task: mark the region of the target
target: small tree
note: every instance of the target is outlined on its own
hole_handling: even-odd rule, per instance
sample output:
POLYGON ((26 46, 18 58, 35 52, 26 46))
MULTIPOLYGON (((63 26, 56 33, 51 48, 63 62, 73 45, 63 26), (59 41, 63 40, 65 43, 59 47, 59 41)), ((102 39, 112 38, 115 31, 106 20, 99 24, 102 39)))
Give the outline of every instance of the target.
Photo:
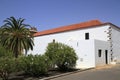
POLYGON ((48 56, 49 59, 53 62, 53 66, 57 65, 57 67, 61 70, 67 70, 74 67, 76 64, 77 56, 73 48, 68 46, 69 45, 66 45, 61 43, 55 42, 51 42, 53 43, 49 43, 46 50, 45 55, 48 56))

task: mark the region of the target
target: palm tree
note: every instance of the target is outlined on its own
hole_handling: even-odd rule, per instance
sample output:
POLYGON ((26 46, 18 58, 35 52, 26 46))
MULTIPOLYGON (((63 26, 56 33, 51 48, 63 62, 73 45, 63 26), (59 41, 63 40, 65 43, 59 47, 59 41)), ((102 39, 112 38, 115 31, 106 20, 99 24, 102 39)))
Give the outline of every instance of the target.
POLYGON ((24 49, 26 53, 29 49, 33 50, 33 44, 34 46, 33 39, 32 35, 29 29, 25 27, 30 26, 23 23, 24 21, 25 20, 21 18, 17 19, 13 18, 15 17, 11 17, 9 18, 8 18, 5 20, 4 21, 5 24, 2 26, 0 32, 1 30, 0 34, 1 32, 1 44, 8 49, 10 49, 12 51, 16 58, 23 52, 24 49))

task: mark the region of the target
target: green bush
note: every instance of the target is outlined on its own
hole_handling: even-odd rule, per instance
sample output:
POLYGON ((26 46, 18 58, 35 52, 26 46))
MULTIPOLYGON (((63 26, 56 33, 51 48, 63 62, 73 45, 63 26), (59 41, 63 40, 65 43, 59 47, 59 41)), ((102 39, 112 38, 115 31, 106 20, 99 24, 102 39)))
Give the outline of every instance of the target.
POLYGON ((47 61, 47 57, 43 55, 29 55, 25 57, 21 60, 24 61, 22 63, 23 67, 22 67, 26 74, 33 76, 39 76, 47 73, 49 66, 49 61, 47 61))
POLYGON ((26 57, 22 56, 17 57, 19 58, 15 58, 15 70, 16 72, 23 71, 23 69, 24 65, 22 64, 24 64, 23 59, 26 57))
POLYGON ((51 67, 52 68, 54 68, 56 64, 57 54, 58 50, 59 52, 58 45, 60 44, 56 43, 49 43, 46 50, 45 54, 48 58, 50 62, 51 61, 52 62, 51 67))
POLYGON ((64 70, 68 70, 75 67, 77 59, 78 58, 73 48, 68 46, 69 45, 66 45, 61 43, 55 42, 51 42, 53 43, 49 43, 46 50, 45 55, 48 56, 49 60, 51 60, 53 63, 53 65, 57 65, 57 67, 61 70, 66 71, 64 70))
POLYGON ((16 58, 10 57, 0 57, 0 76, 3 80, 7 80, 9 76, 9 74, 21 71, 23 71, 23 66, 24 66, 22 62, 24 61, 22 61, 23 59, 22 60, 23 57, 16 58))
POLYGON ((48 58, 44 55, 29 55, 27 56, 22 56, 18 58, 1 57, 0 60, 0 77, 4 80, 8 80, 9 74, 21 71, 23 71, 27 74, 31 76, 38 76, 43 75, 47 73, 50 65, 50 61, 48 61, 48 58))
POLYGON ((8 80, 9 74, 13 72, 15 72, 16 69, 15 64, 15 59, 13 58, 5 58, 1 57, 0 60, 0 77, 4 80, 8 80))

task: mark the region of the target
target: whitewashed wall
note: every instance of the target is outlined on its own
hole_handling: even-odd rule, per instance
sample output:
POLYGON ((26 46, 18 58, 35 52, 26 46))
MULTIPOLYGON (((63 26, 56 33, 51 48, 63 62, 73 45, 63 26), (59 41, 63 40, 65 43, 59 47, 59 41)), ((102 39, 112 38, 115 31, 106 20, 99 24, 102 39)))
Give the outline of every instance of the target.
POLYGON ((95 57, 94 53, 95 55, 94 46, 94 40, 81 40, 77 42, 79 43, 76 49, 76 52, 79 58, 77 62, 77 66, 75 67, 80 68, 88 68, 95 67, 95 57))
POLYGON ((105 54, 105 50, 109 50, 108 51, 107 55, 108 53, 107 58, 108 56, 107 60, 109 65, 110 61, 110 57, 111 59, 110 52, 110 47, 108 46, 110 46, 109 42, 105 41, 95 40, 95 66, 101 66, 106 65, 106 59, 105 54), (101 57, 98 56, 98 50, 101 50, 101 57))
POLYGON ((72 41, 76 41, 76 42, 81 40, 85 40, 85 33, 89 32, 90 38, 91 39, 96 39, 105 41, 109 40, 107 38, 107 34, 106 33, 108 27, 110 27, 106 25, 106 26, 91 28, 77 30, 65 32, 53 34, 41 36, 35 37, 34 40, 35 45, 33 51, 29 51, 28 53, 37 54, 43 54, 45 51, 45 49, 49 42, 52 42, 53 40, 54 39, 59 42, 66 43, 64 44, 69 44, 69 41, 71 44, 72 41))
POLYGON ((94 54, 95 50, 93 48, 94 42, 93 44, 94 40, 95 39, 105 41, 106 41, 109 39, 107 38, 108 34, 106 34, 109 26, 109 25, 105 25, 107 26, 102 26, 98 27, 90 28, 83 29, 70 31, 66 32, 59 33, 47 35, 35 37, 34 40, 35 45, 33 49, 33 51, 29 51, 28 54, 32 53, 33 54, 44 54, 46 48, 48 44, 49 43, 53 41, 54 38, 56 40, 54 41, 61 42, 70 46, 74 48, 76 52, 79 57, 78 62, 77 60, 77 65, 78 67, 83 66, 83 67, 87 66, 90 67, 95 66, 95 62, 93 57, 94 57, 96 56, 92 54, 94 54), (90 38, 89 40, 85 40, 85 33, 89 33, 90 38), (83 58, 83 62, 80 61, 82 61, 81 58, 83 58), (92 51, 94 50, 94 52, 92 51))
POLYGON ((113 56, 115 57, 112 57, 116 60, 117 60, 118 63, 120 63, 120 29, 116 28, 117 27, 112 26, 112 33, 111 38, 112 36, 112 41, 113 47, 112 45, 113 51, 113 56))

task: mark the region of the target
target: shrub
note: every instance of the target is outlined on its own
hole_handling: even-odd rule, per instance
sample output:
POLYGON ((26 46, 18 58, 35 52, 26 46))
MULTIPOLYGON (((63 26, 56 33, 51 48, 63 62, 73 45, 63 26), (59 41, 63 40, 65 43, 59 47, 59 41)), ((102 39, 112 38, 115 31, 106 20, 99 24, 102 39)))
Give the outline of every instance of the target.
POLYGON ((8 80, 9 74, 21 71, 24 71, 22 70, 24 65, 22 65, 23 60, 22 62, 23 59, 21 59, 25 57, 14 58, 9 56, 10 57, 7 57, 3 56, 5 57, 0 57, 0 77, 4 80, 8 80))
POLYGON ((25 57, 24 57, 22 61, 24 61, 22 63, 23 67, 23 71, 24 70, 26 74, 33 76, 39 76, 47 73, 49 65, 49 60, 48 62, 46 56, 42 55, 29 55, 25 57))
POLYGON ((9 74, 13 72, 15 72, 16 67, 15 66, 15 59, 13 58, 2 58, 4 57, 0 58, 0 77, 4 80, 8 80, 9 74))
POLYGON ((57 65, 57 67, 61 70, 65 71, 66 70, 70 70, 68 69, 74 68, 75 64, 76 66, 77 56, 73 48, 68 46, 69 45, 66 45, 61 43, 55 42, 51 42, 53 43, 49 43, 46 50, 45 55, 48 56, 49 60, 51 60, 53 63, 53 65, 57 65))
POLYGON ((20 56, 17 58, 15 58, 15 70, 16 72, 23 71, 23 67, 24 67, 23 63, 23 59, 26 58, 24 56, 20 56))
POLYGON ((58 46, 60 44, 56 43, 49 43, 46 50, 45 54, 48 58, 50 62, 51 61, 52 62, 51 67, 52 68, 54 68, 56 64, 56 60, 58 49, 59 51, 58 46))

